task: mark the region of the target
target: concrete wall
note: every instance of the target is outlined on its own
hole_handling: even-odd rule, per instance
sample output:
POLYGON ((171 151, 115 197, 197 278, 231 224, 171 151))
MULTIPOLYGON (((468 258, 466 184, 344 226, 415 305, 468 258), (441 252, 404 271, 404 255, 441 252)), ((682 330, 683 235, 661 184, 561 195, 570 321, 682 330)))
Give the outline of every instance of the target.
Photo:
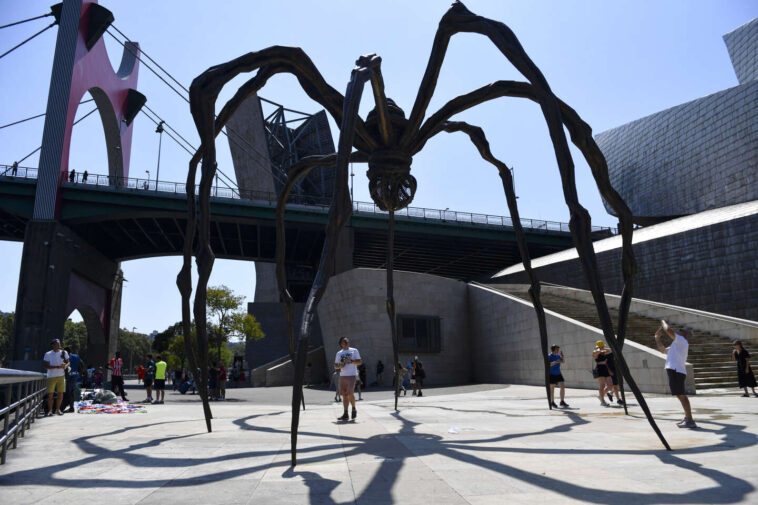
MULTIPOLYGON (((470 313, 474 380, 481 382, 510 383, 544 385, 544 367, 542 359, 536 314, 531 303, 482 287, 469 285, 468 302, 470 313)), ((546 317, 549 345, 556 344, 561 346, 567 361, 561 369, 567 386, 592 389, 597 388, 597 380, 590 375, 593 364, 591 355, 595 340, 603 340, 603 333, 599 330, 569 319, 557 313, 546 311, 546 317)), ((632 375, 641 391, 651 393, 669 393, 668 382, 664 367, 666 355, 632 342, 627 342, 624 347, 624 355, 632 375)), ((695 388, 692 366, 688 364, 687 390, 694 394, 695 388)))
MULTIPOLYGON (((367 366, 367 380, 369 384, 376 380, 375 367, 379 359, 385 364, 384 384, 391 384, 393 357, 390 325, 386 310, 386 271, 374 269, 353 269, 332 278, 318 310, 324 342, 327 369, 331 369, 339 338, 346 335, 351 341, 351 345, 359 350, 367 366)), ((441 353, 418 353, 424 365, 427 376, 426 384, 441 384, 465 383, 471 380, 471 361, 466 286, 463 282, 424 274, 396 271, 394 277, 396 314, 437 316, 441 318, 441 353)), ((404 364, 413 357, 408 354, 401 354, 400 359, 404 364)))
MULTIPOLYGON (((323 347, 309 351, 307 362, 311 364, 311 367, 306 368, 305 385, 314 384, 321 384, 330 379, 327 373, 325 356, 323 347)), ((291 360, 288 360, 269 368, 265 372, 265 387, 288 386, 293 385, 294 375, 294 368, 291 360)))
MULTIPOLYGON (((744 217, 667 235, 635 244, 634 249, 638 264, 638 272, 635 278, 634 296, 648 300, 706 311, 758 322, 758 213, 744 217)), ((582 289, 588 289, 578 259, 572 259, 534 268, 540 281, 582 289)), ((609 293, 620 294, 623 287, 620 264, 621 256, 618 247, 597 254, 598 265, 604 288, 609 293)), ((526 276, 522 271, 497 278, 497 282, 520 284, 528 283, 526 276)), ((672 222, 656 226, 665 226, 672 222)), ((652 231, 652 226, 645 231, 652 231)))
MULTIPOLYGON (((246 347, 246 360, 250 368, 254 369, 264 364, 271 362, 289 354, 289 341, 283 304, 276 302, 270 302, 258 303, 248 303, 248 313, 254 316, 259 323, 265 335, 263 339, 248 343, 246 347)), ((318 317, 316 319, 308 346, 312 348, 322 345, 321 332, 318 317)), ((295 338, 297 338, 303 314, 304 304, 296 303, 294 312, 295 320, 295 338)))
MULTIPOLYGON (((633 298, 630 307, 630 313, 647 317, 658 320, 664 319, 676 326, 689 326, 701 331, 728 338, 753 342, 758 345, 758 321, 750 321, 682 307, 633 298)), ((588 303, 594 303, 591 292, 558 286, 543 285, 541 292, 574 299, 588 303)), ((620 301, 620 295, 606 294, 606 302, 610 308, 618 309, 620 301)))

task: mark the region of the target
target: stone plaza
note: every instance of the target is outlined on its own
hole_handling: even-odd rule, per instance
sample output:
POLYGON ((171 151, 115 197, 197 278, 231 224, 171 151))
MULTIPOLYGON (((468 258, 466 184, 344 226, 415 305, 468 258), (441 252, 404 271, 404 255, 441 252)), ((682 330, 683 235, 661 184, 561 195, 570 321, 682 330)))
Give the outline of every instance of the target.
POLYGON ((305 389, 307 408, 301 417, 298 466, 291 468, 289 459, 290 387, 229 390, 227 402, 213 404, 213 433, 206 432, 198 397, 169 392, 165 405, 147 406, 147 414, 115 415, 72 415, 40 419, 0 469, 0 502, 6 505, 70 503, 96 500, 116 504, 234 504, 238 503, 319 504, 371 504, 406 503, 466 504, 577 503, 657 504, 756 503, 758 423, 755 413, 758 400, 716 390, 691 398, 698 430, 679 430, 674 423, 682 417, 679 403, 668 395, 646 395, 656 419, 674 451, 665 451, 637 406, 631 404, 629 417, 619 408, 598 406, 594 390, 567 389, 568 410, 547 410, 542 387, 493 384, 430 389, 423 398, 401 397, 399 413, 394 412, 390 390, 368 390, 360 401, 357 422, 337 423, 340 407, 333 402, 333 391, 305 389))

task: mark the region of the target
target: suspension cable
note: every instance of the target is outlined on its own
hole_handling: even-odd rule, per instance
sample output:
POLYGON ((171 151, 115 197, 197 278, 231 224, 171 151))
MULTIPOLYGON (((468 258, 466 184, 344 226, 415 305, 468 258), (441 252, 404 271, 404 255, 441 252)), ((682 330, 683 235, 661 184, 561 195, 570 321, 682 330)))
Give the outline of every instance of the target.
MULTIPOLYGON (((85 119, 99 109, 96 106, 95 108, 77 120, 73 123, 72 127, 85 119)), ((17 159, 17 163, 21 163, 22 162, 37 152, 40 151, 42 146, 40 145, 39 147, 22 158, 18 160, 17 159)))
MULTIPOLYGON (((107 33, 138 60, 171 89, 181 98, 188 103, 190 103, 189 99, 172 85, 153 68, 140 58, 140 54, 135 53, 135 51, 120 40, 107 29, 107 33)), ((231 130, 235 137, 230 136, 227 132, 230 128, 226 127, 221 131, 227 138, 244 152, 250 156, 250 152, 239 142, 241 141, 254 152, 260 156, 268 157, 262 153, 244 137, 231 130)), ((190 91, 153 59, 140 48, 139 53, 144 55, 159 68, 172 80, 186 92, 190 91)), ((192 145, 166 122, 166 126, 172 130, 177 135, 189 145, 192 145)), ((113 27, 126 41, 130 41, 129 37, 114 26, 113 27)), ((273 173, 282 183, 281 174, 273 173)), ((161 120, 160 116, 151 110, 152 113, 161 120)))
MULTIPOLYGON (((152 58, 140 47, 140 53, 143 55, 159 68, 161 70, 172 80, 187 93, 189 93, 189 89, 188 89, 179 81, 175 78, 156 61, 152 58)), ((110 26, 128 41, 132 40, 114 25, 110 26)))
POLYGON ((56 25, 57 20, 46 27, 15 46, 1 55, 0 54, 0 59, 12 52, 16 49, 20 47, 30 41, 50 28, 56 25))
POLYGON ((48 13, 43 15, 42 15, 22 20, 4 25, 0 26, 0 29, 2 29, 17 25, 35 20, 40 19, 54 15, 53 11, 48 13))
MULTIPOLYGON (((46 113, 42 113, 37 115, 20 120, 4 125, 0 126, 0 129, 3 129, 12 126, 44 116, 46 115, 46 113)), ((93 101, 95 99, 89 99, 83 101, 79 103, 79 105, 93 101)))

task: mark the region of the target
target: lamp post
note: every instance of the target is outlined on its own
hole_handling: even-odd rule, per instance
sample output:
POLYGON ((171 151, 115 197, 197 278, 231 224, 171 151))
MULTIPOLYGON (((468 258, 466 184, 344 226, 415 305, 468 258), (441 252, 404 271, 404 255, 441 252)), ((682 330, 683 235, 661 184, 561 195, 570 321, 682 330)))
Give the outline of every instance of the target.
POLYGON ((159 144, 157 161, 156 178, 156 186, 155 190, 157 191, 158 187, 158 183, 160 164, 161 149, 162 141, 162 134, 164 131, 163 125, 164 121, 161 120, 158 124, 155 132, 159 134, 159 144))
MULTIPOLYGON (((130 352, 130 371, 133 370, 133 354, 134 348, 132 345, 130 352)), ((132 338, 134 344, 135 331, 136 327, 132 327, 132 338)))

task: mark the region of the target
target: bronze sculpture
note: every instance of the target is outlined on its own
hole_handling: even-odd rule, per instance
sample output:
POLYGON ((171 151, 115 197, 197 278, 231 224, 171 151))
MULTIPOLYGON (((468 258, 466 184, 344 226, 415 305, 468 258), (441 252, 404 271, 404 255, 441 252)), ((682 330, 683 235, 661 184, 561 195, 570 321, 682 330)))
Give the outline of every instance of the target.
MULTIPOLYGON (((190 89, 191 110, 202 144, 190 163, 186 193, 194 194, 197 165, 203 159, 198 201, 188 197, 188 214, 183 267, 177 279, 182 298, 185 336, 190 330, 191 260, 195 234, 198 230, 196 253, 199 277, 194 307, 201 372, 200 390, 209 432, 211 415, 207 399, 207 334, 205 310, 206 288, 214 258, 209 241, 210 186, 216 169, 215 138, 243 100, 260 89, 272 75, 284 72, 295 75, 305 92, 330 113, 340 128, 337 154, 304 157, 291 168, 277 205, 277 278, 290 330, 290 354, 294 354, 295 373, 292 402, 291 449, 292 466, 296 465, 296 444, 308 341, 315 312, 332 274, 337 237, 353 212, 347 184, 349 162, 368 163, 369 191, 374 202, 389 214, 386 309, 390 320, 396 374, 400 370, 393 293, 393 260, 394 212, 411 204, 416 188, 416 179, 409 173, 413 155, 421 150, 429 138, 441 132, 462 132, 468 135, 482 157, 499 170, 525 270, 531 281, 530 293, 538 319, 545 373, 547 399, 550 404, 546 323, 539 297, 540 284, 532 270, 508 167, 492 155, 483 130, 467 123, 448 121, 454 114, 495 98, 506 96, 527 98, 539 104, 548 126, 562 180, 565 199, 570 211, 570 229, 601 320, 604 337, 617 356, 618 366, 654 430, 666 448, 670 448, 653 419, 621 353, 636 266, 632 248, 632 213, 609 183, 606 161, 591 135, 591 129, 576 112, 554 95, 543 75, 526 53, 507 25, 473 14, 457 0, 441 19, 426 70, 409 118, 393 101, 385 96, 379 57, 373 54, 358 58, 344 97, 325 82, 315 65, 300 48, 273 46, 212 67, 194 79, 190 89), (321 259, 307 302, 295 350, 293 300, 287 291, 284 264, 284 212, 288 196, 295 183, 315 167, 336 164, 335 186, 321 259), (617 340, 600 281, 590 231, 590 215, 578 202, 573 163, 564 131, 564 125, 589 164, 601 194, 616 211, 623 240, 622 267, 624 282, 617 340), (461 32, 478 33, 487 37, 529 82, 499 81, 452 100, 423 122, 451 36, 461 32), (223 86, 239 74, 258 70, 254 77, 242 85, 214 119, 215 102, 223 86), (358 115, 358 106, 365 83, 370 82, 376 105, 363 121, 358 115)), ((192 349, 186 349, 193 368, 198 363, 192 349)), ((396 379, 395 405, 397 409, 399 383, 396 379)))

